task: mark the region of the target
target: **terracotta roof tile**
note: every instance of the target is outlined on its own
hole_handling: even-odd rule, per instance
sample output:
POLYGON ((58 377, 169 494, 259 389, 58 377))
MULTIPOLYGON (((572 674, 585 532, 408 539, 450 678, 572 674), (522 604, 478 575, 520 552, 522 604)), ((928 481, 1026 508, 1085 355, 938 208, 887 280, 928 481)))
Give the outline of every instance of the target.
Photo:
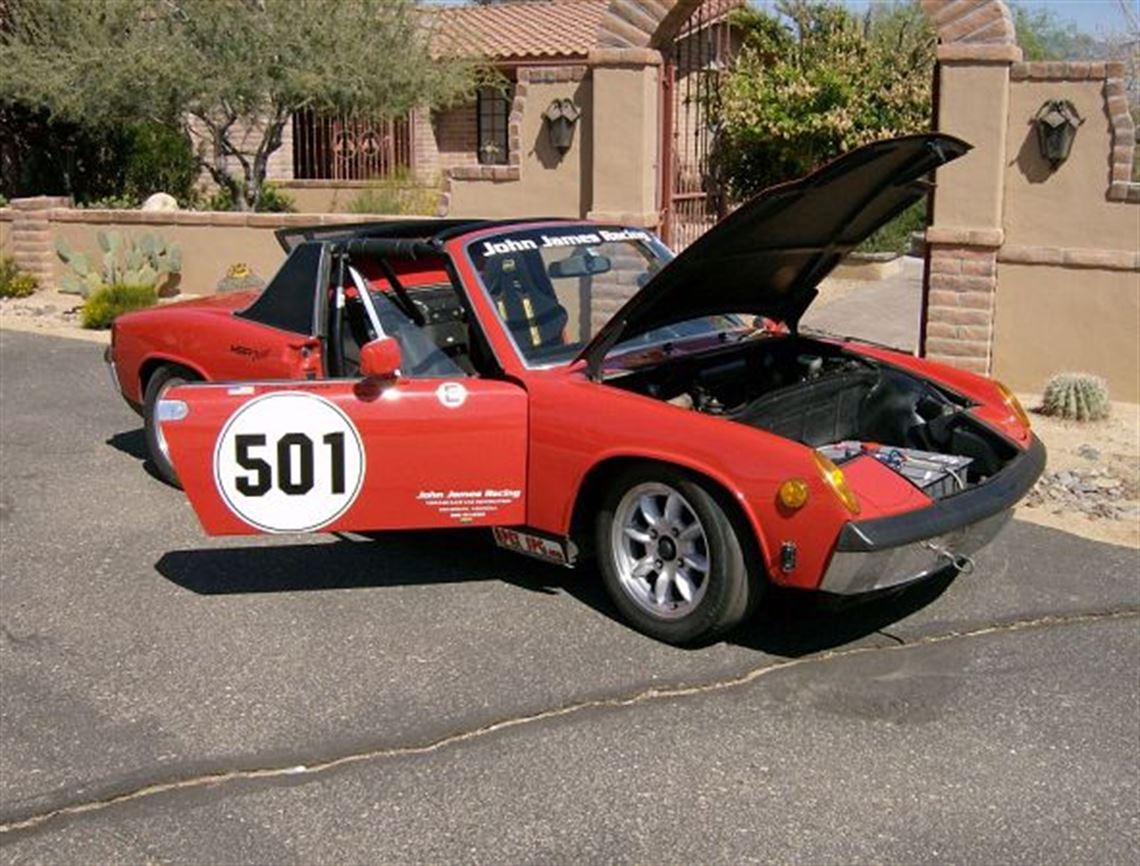
POLYGON ((463 53, 480 54, 495 59, 519 58, 584 57, 596 43, 599 23, 609 4, 609 0, 528 0, 488 5, 454 6, 442 7, 435 12, 439 28, 433 38, 433 48, 440 53, 457 48, 463 53))

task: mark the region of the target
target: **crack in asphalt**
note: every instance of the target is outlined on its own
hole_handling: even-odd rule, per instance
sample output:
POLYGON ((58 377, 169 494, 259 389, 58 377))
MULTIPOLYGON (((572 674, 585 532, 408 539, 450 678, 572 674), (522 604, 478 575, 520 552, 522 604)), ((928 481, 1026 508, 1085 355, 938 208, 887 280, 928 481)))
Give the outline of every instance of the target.
POLYGON ((623 697, 598 698, 504 719, 417 745, 383 747, 350 753, 311 764, 221 771, 150 784, 107 797, 71 803, 29 816, 0 823, 0 834, 36 829, 53 820, 95 813, 119 805, 171 792, 214 787, 234 782, 310 776, 347 766, 398 757, 426 755, 496 733, 598 709, 625 708, 650 702, 697 696, 742 688, 765 676, 800 666, 817 664, 878 652, 897 652, 946 642, 1048 627, 1075 625, 1140 617, 1140 608, 1125 608, 1095 613, 1045 616, 923 636, 908 644, 895 635, 884 635, 899 642, 888 646, 848 648, 828 651, 758 667, 736 676, 695 684, 646 689, 623 697))

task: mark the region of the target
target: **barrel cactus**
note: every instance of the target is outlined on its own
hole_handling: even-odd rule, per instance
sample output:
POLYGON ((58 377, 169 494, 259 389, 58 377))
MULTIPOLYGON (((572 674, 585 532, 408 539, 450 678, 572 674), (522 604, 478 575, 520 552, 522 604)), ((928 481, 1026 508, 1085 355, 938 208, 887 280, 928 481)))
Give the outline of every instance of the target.
POLYGON ((1108 416, 1110 408, 1108 386, 1103 378, 1088 373, 1063 373, 1052 377, 1046 385, 1042 400, 1041 413, 1051 416, 1081 421, 1102 419, 1108 416))
POLYGON ((87 296, 104 285, 150 285, 160 290, 174 282, 181 269, 181 253, 177 245, 167 243, 161 236, 145 234, 135 238, 125 237, 122 233, 113 230, 97 232, 96 238, 100 252, 96 263, 84 253, 73 250, 65 239, 59 239, 56 245, 57 255, 70 268, 61 278, 61 291, 87 296))
POLYGON ((228 268, 225 276, 218 283, 215 290, 219 293, 229 293, 253 290, 259 290, 265 286, 264 280, 251 270, 247 264, 240 262, 232 265, 228 268))

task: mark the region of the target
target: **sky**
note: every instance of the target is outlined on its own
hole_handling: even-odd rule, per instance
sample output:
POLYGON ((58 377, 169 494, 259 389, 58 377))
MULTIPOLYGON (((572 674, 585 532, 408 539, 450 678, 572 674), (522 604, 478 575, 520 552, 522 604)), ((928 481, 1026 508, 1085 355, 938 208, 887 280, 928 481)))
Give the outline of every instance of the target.
MULTIPOLYGON (((1048 9, 1062 22, 1075 24, 1079 30, 1092 36, 1100 37, 1124 31, 1125 17, 1119 0, 1019 0, 1019 5, 1032 9, 1048 9)), ((842 0, 846 5, 857 11, 862 11, 877 0, 842 0)), ((1140 0, 1124 0, 1131 6, 1134 15, 1140 16, 1140 0)))

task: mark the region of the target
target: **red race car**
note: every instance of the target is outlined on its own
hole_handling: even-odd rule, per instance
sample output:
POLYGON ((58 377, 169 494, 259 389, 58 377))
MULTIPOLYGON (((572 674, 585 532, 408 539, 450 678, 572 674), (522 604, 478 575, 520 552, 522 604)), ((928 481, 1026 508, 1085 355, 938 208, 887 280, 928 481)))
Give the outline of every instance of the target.
POLYGON ((995 381, 875 346, 802 334, 797 326, 824 275, 871 232, 926 193, 928 173, 969 149, 958 139, 932 134, 878 142, 850 153, 800 181, 774 188, 745 204, 674 259, 653 235, 641 229, 564 220, 415 222, 294 231, 287 261, 262 294, 194 301, 121 317, 110 354, 124 396, 144 411, 155 463, 179 477, 207 533, 232 534, 488 526, 502 547, 568 566, 595 556, 608 592, 631 625, 672 643, 704 642, 745 619, 770 583, 842 594, 862 593, 973 565, 970 555, 992 539, 1044 468, 1045 454, 1016 398, 995 381), (226 384, 180 384, 195 378, 226 384))

